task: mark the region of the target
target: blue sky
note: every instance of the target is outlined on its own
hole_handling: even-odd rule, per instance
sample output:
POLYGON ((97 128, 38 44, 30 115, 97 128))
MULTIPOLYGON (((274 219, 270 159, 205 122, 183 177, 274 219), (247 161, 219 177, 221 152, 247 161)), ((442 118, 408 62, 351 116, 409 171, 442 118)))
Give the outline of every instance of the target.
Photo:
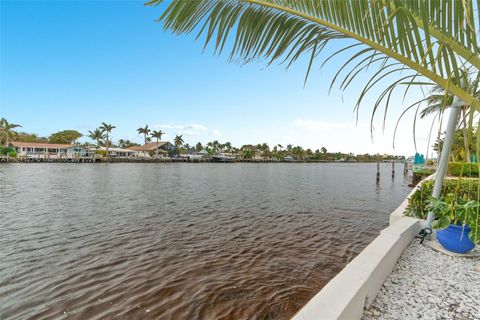
MULTIPOLYGON (((334 88, 328 95, 329 84, 341 61, 330 64, 321 69, 316 65, 305 88, 303 84, 307 60, 301 60, 288 70, 283 66, 275 65, 268 67, 259 62, 243 65, 227 62, 227 55, 214 56, 208 50, 202 54, 203 43, 190 36, 176 36, 163 30, 161 25, 155 21, 162 9, 157 7, 145 7, 141 1, 1 1, 0 114, 11 122, 22 124, 23 130, 46 136, 58 130, 75 129, 85 134, 99 125, 102 121, 114 124, 113 139, 125 138, 141 142, 143 138, 135 130, 145 125, 168 132, 165 139, 172 139, 177 134, 183 134, 185 141, 191 144, 214 140, 229 141, 238 146, 246 143, 297 144, 314 149, 324 146, 331 151, 409 154, 414 153, 411 127, 413 115, 402 123, 395 151, 392 147, 392 132, 398 115, 408 103, 397 97, 392 104, 385 132, 377 129, 373 143, 370 137, 369 122, 374 95, 362 107, 358 124, 356 126, 353 108, 361 87, 370 74, 363 75, 345 94, 334 88)), ((417 141, 421 152, 425 151, 430 121, 418 124, 417 141)), ((418 89, 408 98, 413 101, 421 96, 418 89)), ((338 42, 330 50, 343 46, 345 42, 338 42)), ((381 118, 375 125, 381 129, 381 118)))

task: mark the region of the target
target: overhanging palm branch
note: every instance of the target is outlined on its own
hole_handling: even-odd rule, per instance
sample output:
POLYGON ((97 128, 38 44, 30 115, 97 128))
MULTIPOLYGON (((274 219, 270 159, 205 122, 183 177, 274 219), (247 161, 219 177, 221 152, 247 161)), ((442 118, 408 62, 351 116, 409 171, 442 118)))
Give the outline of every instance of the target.
MULTIPOLYGON (((372 66, 379 67, 358 97, 357 110, 364 96, 376 85, 387 76, 402 72, 402 76, 387 87, 379 96, 373 108, 374 115, 384 101, 387 109, 393 91, 399 86, 405 86, 405 96, 412 85, 438 85, 451 94, 459 97, 468 105, 480 110, 480 100, 452 82, 451 78, 459 78, 459 70, 466 68, 478 73, 480 62, 476 27, 480 22, 475 12, 479 5, 469 0, 454 0, 434 1, 412 0, 211 0, 173 0, 165 9, 159 19, 167 29, 179 34, 195 32, 205 37, 205 46, 212 42, 216 53, 221 53, 226 46, 231 46, 229 60, 239 59, 244 62, 260 59, 265 59, 269 65, 276 60, 289 66, 305 53, 309 55, 307 78, 314 61, 322 52, 327 44, 333 40, 348 38, 355 40, 353 44, 344 47, 325 59, 329 60, 342 52, 349 52, 350 56, 333 81, 337 80, 341 72, 347 72, 339 86, 344 90, 360 72, 372 66), (227 41, 231 36, 234 41, 227 41)), ((148 5, 160 5, 164 0, 152 0, 148 5)))

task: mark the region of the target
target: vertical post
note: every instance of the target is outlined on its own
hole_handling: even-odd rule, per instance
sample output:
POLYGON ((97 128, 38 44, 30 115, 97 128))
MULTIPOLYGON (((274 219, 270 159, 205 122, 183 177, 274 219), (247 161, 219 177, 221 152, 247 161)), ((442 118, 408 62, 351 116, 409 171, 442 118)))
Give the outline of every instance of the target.
POLYGON ((408 173, 408 163, 405 159, 403 165, 404 163, 404 175, 407 175, 408 173))
POLYGON ((392 178, 394 178, 395 174, 395 166, 394 168, 395 162, 392 161, 392 178))
POLYGON ((376 180, 377 184, 380 180, 380 164, 381 163, 377 162, 377 167, 376 180))
MULTIPOLYGON (((447 171, 448 163, 449 156, 459 114, 459 110, 461 105, 460 100, 455 96, 453 102, 450 108, 450 113, 446 130, 445 138, 439 162, 435 180, 434 188, 432 194, 432 198, 440 198, 441 194, 442 185, 447 171)), ((426 227, 431 228, 431 224, 436 215, 432 212, 429 212, 427 218, 426 223, 426 227)))

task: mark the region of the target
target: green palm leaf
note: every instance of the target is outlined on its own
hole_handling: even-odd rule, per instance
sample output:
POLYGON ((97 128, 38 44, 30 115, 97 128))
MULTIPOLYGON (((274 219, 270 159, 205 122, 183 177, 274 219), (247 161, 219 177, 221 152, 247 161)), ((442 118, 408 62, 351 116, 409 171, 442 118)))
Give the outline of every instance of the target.
MULTIPOLYGON (((357 50, 347 62, 346 68, 351 68, 341 85, 343 89, 355 78, 359 71, 371 66, 378 66, 380 71, 376 76, 380 78, 384 75, 382 69, 392 58, 413 71, 403 82, 396 82, 391 85, 388 92, 383 92, 380 96, 387 104, 392 90, 401 85, 409 87, 426 81, 417 79, 422 76, 480 111, 480 100, 451 81, 452 77, 458 79, 461 67, 470 68, 477 73, 480 65, 476 26, 480 22, 474 19, 475 6, 471 0, 426 1, 422 0, 275 0, 175 0, 167 5, 159 19, 166 29, 178 34, 195 32, 205 38, 205 47, 212 42, 216 53, 220 54, 226 46, 231 46, 229 60, 238 59, 243 62, 264 59, 269 64, 275 61, 283 62, 289 66, 305 53, 309 56, 307 77, 315 59, 321 54, 328 43, 333 40, 348 38, 355 40, 359 45, 351 47, 347 50, 357 50)), ((148 5, 161 5, 164 0, 152 0, 148 5)), ((361 101, 368 88, 359 96, 361 101)))

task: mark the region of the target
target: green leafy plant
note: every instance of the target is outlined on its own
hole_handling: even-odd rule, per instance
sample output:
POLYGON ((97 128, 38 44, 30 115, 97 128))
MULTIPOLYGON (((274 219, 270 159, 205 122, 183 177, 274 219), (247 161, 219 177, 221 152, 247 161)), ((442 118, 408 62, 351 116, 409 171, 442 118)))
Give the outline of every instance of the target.
POLYGON ((457 197, 453 194, 449 194, 445 199, 429 199, 427 206, 427 210, 430 210, 435 213, 437 219, 432 222, 432 228, 437 229, 446 229, 450 224, 461 225, 468 225, 472 228, 469 235, 473 242, 479 242, 480 238, 480 228, 478 224, 478 213, 480 209, 480 202, 476 200, 467 200, 461 197, 457 197))
POLYGON ((15 157, 16 157, 16 153, 14 149, 11 147, 0 147, 0 155, 4 155, 5 156, 7 155, 12 156, 9 154, 14 153, 15 153, 15 157))
POLYGON ((449 175, 459 177, 459 176, 470 177, 478 177, 479 175, 479 170, 478 165, 477 163, 461 162, 450 162, 448 165, 448 172, 447 172, 449 175))
POLYGON ((106 150, 96 150, 95 154, 101 157, 106 157, 107 153, 106 154, 106 150))
POLYGON ((422 169, 415 171, 414 174, 418 176, 426 177, 431 175, 431 174, 435 173, 436 170, 432 168, 433 169, 427 168, 422 168, 422 169))
MULTIPOLYGON (((417 189, 410 197, 408 206, 405 213, 409 216, 425 219, 428 212, 426 207, 431 197, 432 191, 433 191, 434 181, 425 181, 422 185, 417 187, 417 189)), ((469 199, 478 199, 478 194, 480 191, 480 183, 479 179, 463 179, 460 181, 451 179, 447 179, 444 183, 442 189, 442 197, 443 197, 449 194, 457 194, 458 197, 469 199)))
POLYGON ((427 210, 430 211, 434 212, 437 218, 432 224, 432 228, 437 229, 443 229, 449 226, 451 221, 450 217, 449 216, 449 209, 448 204, 444 201, 439 199, 431 198, 428 202, 427 206, 427 210))
MULTIPOLYGON (((477 31, 479 23, 477 14, 479 3, 471 0, 420 1, 394 0, 375 1, 367 0, 328 1, 322 0, 177 0, 171 1, 151 0, 146 5, 162 6, 162 12, 158 20, 162 23, 164 28, 178 35, 194 33, 199 38, 203 38, 206 48, 210 43, 217 54, 229 50, 229 61, 247 62, 262 60, 269 64, 276 62, 283 63, 288 67, 305 55, 308 60, 305 81, 318 58, 323 60, 322 66, 336 57, 345 57, 330 85, 339 84, 341 90, 346 90, 363 70, 372 70, 373 75, 359 95, 355 108, 357 112, 366 95, 372 92, 372 88, 380 84, 383 88, 372 108, 372 117, 384 107, 385 119, 392 92, 401 87, 405 88, 404 97, 412 86, 433 86, 441 90, 444 96, 448 94, 459 97, 467 107, 480 111, 480 99, 475 93, 461 85, 462 73, 478 74, 480 66, 477 31), (395 77, 390 86, 380 81, 388 76, 395 77), (342 41, 333 50, 325 48, 333 41, 342 41)), ((417 103, 405 109, 410 109, 421 102, 417 103)))
POLYGON ((469 236, 475 243, 479 243, 480 239, 480 203, 478 199, 480 192, 480 179, 469 179, 455 180, 449 179, 444 182, 441 199, 435 199, 431 197, 433 186, 433 181, 425 181, 411 196, 405 213, 409 216, 425 219, 429 211, 435 212, 436 220, 432 223, 432 227, 436 229, 442 229, 447 227, 451 224, 468 224, 471 229, 469 236))

